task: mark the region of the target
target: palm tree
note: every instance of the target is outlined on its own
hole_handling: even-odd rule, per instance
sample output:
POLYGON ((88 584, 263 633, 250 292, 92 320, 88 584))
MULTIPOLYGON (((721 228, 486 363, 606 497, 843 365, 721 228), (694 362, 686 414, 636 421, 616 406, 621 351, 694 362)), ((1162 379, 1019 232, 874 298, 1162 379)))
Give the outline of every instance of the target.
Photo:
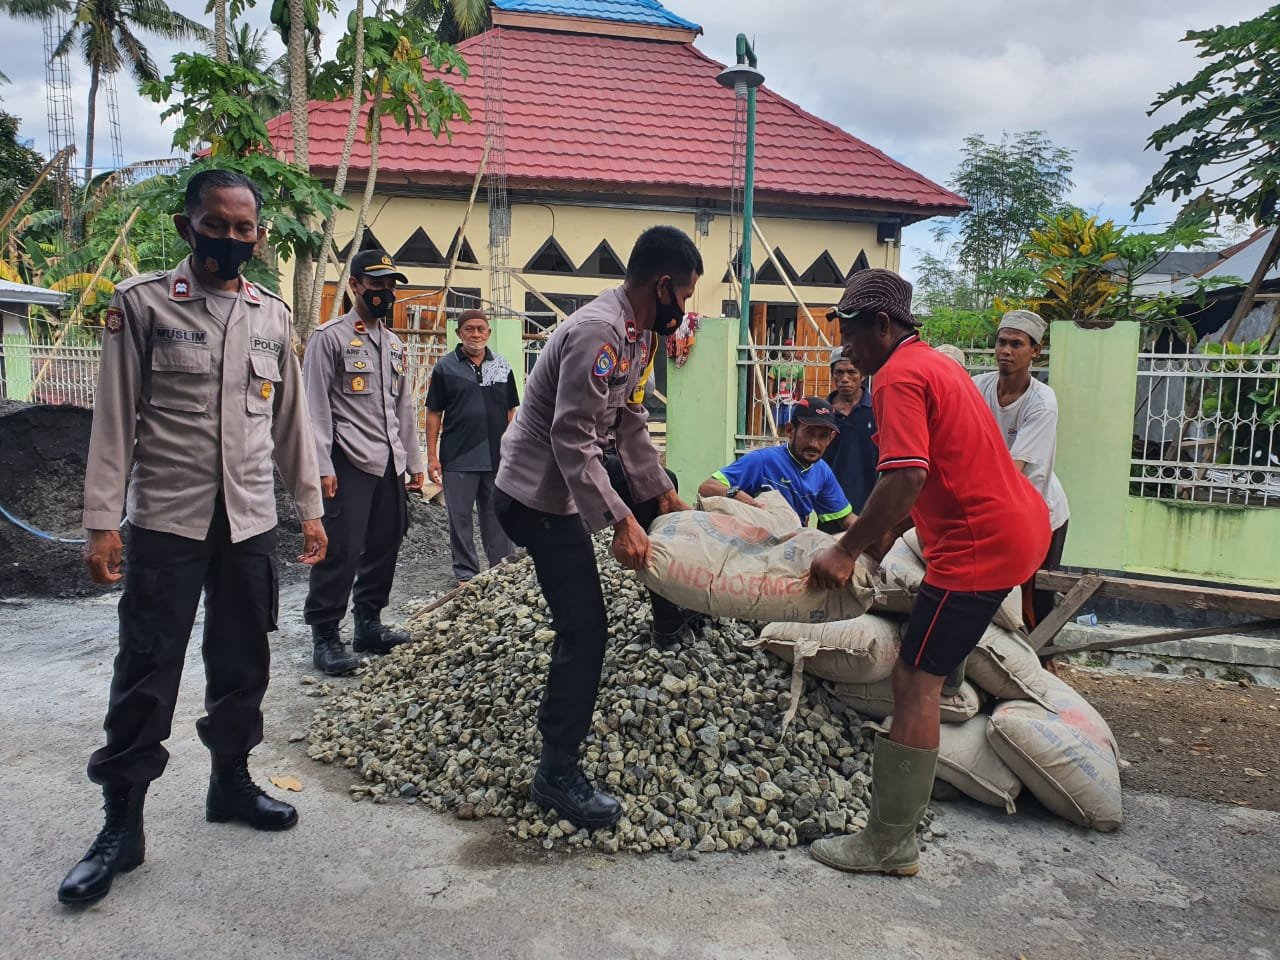
POLYGON ((253 105, 259 114, 265 118, 275 117, 288 108, 287 75, 287 55, 271 61, 266 44, 268 32, 251 28, 248 24, 241 24, 238 30, 231 31, 227 36, 226 49, 228 62, 259 74, 265 78, 266 83, 252 88, 238 91, 239 95, 253 105))
POLYGON ((489 24, 489 0, 408 0, 405 11, 429 24, 435 25, 437 38, 445 42, 454 43, 484 31, 489 24))
POLYGON ((52 54, 55 58, 66 54, 76 45, 90 70, 85 161, 85 181, 92 177, 97 98, 101 77, 127 68, 138 82, 159 79, 159 72, 148 51, 134 31, 144 31, 166 39, 176 40, 205 37, 208 31, 202 25, 170 10, 163 0, 0 0, 0 8, 19 18, 37 20, 59 11, 72 14, 71 25, 58 42, 52 54))

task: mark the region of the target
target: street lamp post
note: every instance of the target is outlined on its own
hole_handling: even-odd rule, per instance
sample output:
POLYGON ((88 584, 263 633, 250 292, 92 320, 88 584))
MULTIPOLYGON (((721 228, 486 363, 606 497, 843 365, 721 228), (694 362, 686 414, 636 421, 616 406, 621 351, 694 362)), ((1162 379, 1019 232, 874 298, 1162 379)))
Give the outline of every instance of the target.
MULTIPOLYGON (((738 34, 736 45, 736 64, 725 69, 716 78, 721 85, 734 90, 737 97, 746 101, 746 131, 742 255, 739 267, 741 291, 739 310, 739 356, 750 337, 750 296, 751 288, 754 199, 756 118, 756 91, 764 82, 764 76, 757 68, 757 58, 745 34, 738 34)), ((738 372, 737 435, 744 435, 747 429, 748 370, 740 366, 738 372)))

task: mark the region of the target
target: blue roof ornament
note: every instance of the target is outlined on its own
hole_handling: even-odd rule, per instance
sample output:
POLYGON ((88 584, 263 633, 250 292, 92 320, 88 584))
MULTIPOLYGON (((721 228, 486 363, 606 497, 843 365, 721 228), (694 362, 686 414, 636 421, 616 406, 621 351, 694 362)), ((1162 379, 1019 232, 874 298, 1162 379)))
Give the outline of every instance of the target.
POLYGON ((655 0, 493 0, 494 8, 505 12, 564 16, 634 24, 692 30, 701 33, 701 27, 672 13, 655 0))

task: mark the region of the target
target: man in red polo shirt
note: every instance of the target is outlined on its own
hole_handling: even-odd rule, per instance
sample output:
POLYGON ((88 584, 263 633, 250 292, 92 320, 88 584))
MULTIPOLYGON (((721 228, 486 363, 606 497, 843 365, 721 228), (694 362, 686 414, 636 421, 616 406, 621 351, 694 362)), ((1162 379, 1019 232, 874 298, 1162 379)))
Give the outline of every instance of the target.
POLYGON ((982 636, 1006 594, 1033 575, 1049 546, 1049 520, 1044 500, 1014 464, 989 408, 962 367, 921 341, 910 309, 912 286, 890 270, 867 269, 851 277, 837 310, 845 352, 866 376, 875 376, 873 398, 881 476, 858 518, 836 544, 815 556, 809 576, 813 585, 830 590, 848 583, 859 554, 899 528, 910 514, 925 551, 928 570, 912 612, 892 678, 895 708, 891 736, 877 738, 873 766, 872 805, 866 829, 857 834, 816 841, 810 850, 817 860, 842 870, 911 876, 918 872, 916 828, 931 795, 939 741, 939 697, 947 677, 957 672, 982 636))

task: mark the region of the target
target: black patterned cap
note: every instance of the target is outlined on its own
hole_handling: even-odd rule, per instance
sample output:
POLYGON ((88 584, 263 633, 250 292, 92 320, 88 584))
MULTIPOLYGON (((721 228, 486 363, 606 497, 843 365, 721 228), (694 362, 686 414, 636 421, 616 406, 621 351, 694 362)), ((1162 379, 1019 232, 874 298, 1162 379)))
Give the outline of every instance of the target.
POLYGON ((830 402, 823 398, 811 396, 796 400, 791 407, 791 419, 806 424, 827 426, 839 432, 839 428, 834 418, 834 409, 830 402))
POLYGON ((912 295, 913 289, 911 284, 893 271, 881 268, 870 268, 855 273, 847 282, 844 293, 836 309, 828 315, 829 319, 849 320, 861 313, 885 313, 892 319, 907 326, 918 327, 920 323, 911 312, 912 295))

